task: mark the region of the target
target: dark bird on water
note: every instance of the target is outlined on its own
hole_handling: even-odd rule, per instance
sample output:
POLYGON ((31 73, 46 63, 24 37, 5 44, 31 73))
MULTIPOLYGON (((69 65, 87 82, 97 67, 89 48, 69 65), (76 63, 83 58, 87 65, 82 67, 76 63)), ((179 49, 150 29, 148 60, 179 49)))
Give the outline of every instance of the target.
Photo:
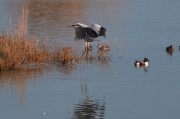
POLYGON ((171 45, 167 47, 166 48, 166 52, 174 52, 174 49, 172 45, 171 45))

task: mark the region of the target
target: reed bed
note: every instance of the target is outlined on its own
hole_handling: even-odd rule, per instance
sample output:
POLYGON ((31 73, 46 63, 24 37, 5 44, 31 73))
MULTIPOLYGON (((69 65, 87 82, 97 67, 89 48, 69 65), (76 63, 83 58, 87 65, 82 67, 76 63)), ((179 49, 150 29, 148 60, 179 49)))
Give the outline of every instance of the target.
POLYGON ((41 42, 35 37, 27 37, 27 20, 28 12, 27 8, 23 8, 20 16, 17 23, 13 28, 15 29, 9 31, 14 31, 12 32, 5 32, 1 34, 0 35, 0 71, 21 69, 24 65, 30 64, 31 65, 42 64, 52 62, 57 62, 62 64, 63 65, 70 64, 74 64, 75 62, 79 62, 83 60, 88 60, 93 61, 97 59, 100 60, 106 60, 108 59, 108 55, 104 55, 101 51, 101 53, 93 54, 88 55, 90 54, 84 52, 80 52, 74 51, 73 47, 63 47, 63 46, 55 51, 52 50, 50 45, 46 42, 41 42))
POLYGON ((37 40, 30 40, 23 38, 25 39, 19 39, 15 37, 13 37, 6 35, 2 35, 2 37, 0 37, 0 70, 7 70, 14 69, 18 69, 20 68, 22 64, 27 63, 42 63, 46 61, 50 61, 51 59, 49 56, 52 54, 43 48, 45 47, 43 47, 39 48, 38 44, 39 45, 37 40))
POLYGON ((64 47, 59 50, 55 51, 54 50, 53 56, 53 60, 61 63, 64 65, 67 64, 74 64, 74 60, 75 60, 73 56, 73 48, 71 47, 64 47))
POLYGON ((20 69, 22 65, 22 64, 29 63, 41 63, 46 62, 51 60, 50 54, 51 55, 52 53, 47 51, 47 44, 45 43, 39 44, 39 39, 38 41, 35 37, 27 38, 27 22, 28 10, 25 8, 23 8, 20 16, 18 20, 18 21, 13 28, 14 29, 10 29, 11 32, 4 32, 4 33, 0 35, 0 71, 7 70, 16 69, 20 69))

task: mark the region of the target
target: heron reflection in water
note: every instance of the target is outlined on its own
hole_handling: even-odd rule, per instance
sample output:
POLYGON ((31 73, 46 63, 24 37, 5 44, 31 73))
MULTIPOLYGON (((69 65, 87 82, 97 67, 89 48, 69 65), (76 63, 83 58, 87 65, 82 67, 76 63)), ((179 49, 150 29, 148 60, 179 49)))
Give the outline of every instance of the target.
MULTIPOLYGON (((81 92, 85 97, 84 99, 80 99, 80 100, 76 105, 75 103, 74 112, 73 119, 96 119, 94 118, 98 119, 102 119, 104 118, 105 110, 105 103, 102 99, 90 99, 89 94, 88 88, 86 83, 82 84, 81 85, 81 92)), ((90 97, 92 98, 92 96, 90 97)))

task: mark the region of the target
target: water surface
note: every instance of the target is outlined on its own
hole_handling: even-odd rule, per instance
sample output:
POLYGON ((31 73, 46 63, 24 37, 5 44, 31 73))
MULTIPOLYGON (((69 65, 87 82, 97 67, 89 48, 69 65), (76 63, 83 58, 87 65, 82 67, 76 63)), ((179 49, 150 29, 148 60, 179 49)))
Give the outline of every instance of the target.
MULTIPOLYGON (((0 72, 0 99, 1 105, 0 110, 0 118, 29 119, 35 118, 74 119, 89 119, 94 118, 98 119, 102 118, 107 119, 113 118, 134 119, 179 119, 180 115, 180 86, 179 74, 180 56, 179 46, 180 32, 180 6, 180 1, 176 0, 172 1, 168 0, 140 0, 136 1, 132 0, 93 0, 89 1, 83 0, 66 0, 25 0, 2 0, 0 3, 0 28, 2 29, 9 23, 13 24, 20 13, 21 6, 26 5, 29 11, 28 22, 28 35, 34 35, 41 39, 45 39, 57 47, 62 45, 73 46, 76 48, 83 48, 84 41, 76 42, 73 40, 74 36, 74 29, 68 28, 69 25, 80 22, 89 25, 93 23, 98 23, 107 29, 107 38, 98 38, 101 42, 105 42, 111 45, 115 42, 115 46, 111 49, 110 54, 113 53, 110 61, 106 62, 95 61, 91 62, 85 62, 71 66, 62 67, 58 65, 51 67, 47 66, 43 68, 25 70, 23 71, 0 72), (149 67, 143 68, 134 67, 133 60, 143 60, 144 56, 150 60, 149 67), (171 44, 176 49, 172 55, 166 53, 165 48, 171 44)), ((96 45, 100 42, 96 41, 91 44, 94 48, 92 52, 97 53, 96 45)))

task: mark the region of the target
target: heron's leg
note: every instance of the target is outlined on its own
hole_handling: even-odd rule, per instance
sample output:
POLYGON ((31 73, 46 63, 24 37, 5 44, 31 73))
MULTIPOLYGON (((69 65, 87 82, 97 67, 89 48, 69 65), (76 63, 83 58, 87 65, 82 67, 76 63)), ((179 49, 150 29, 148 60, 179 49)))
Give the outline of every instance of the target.
POLYGON ((85 43, 85 49, 87 49, 88 42, 86 40, 85 43))
POLYGON ((90 42, 87 42, 87 46, 89 47, 90 42))
POLYGON ((88 47, 88 43, 89 42, 85 41, 85 51, 84 50, 83 54, 81 58, 84 56, 85 52, 87 52, 88 50, 87 51, 88 47))

